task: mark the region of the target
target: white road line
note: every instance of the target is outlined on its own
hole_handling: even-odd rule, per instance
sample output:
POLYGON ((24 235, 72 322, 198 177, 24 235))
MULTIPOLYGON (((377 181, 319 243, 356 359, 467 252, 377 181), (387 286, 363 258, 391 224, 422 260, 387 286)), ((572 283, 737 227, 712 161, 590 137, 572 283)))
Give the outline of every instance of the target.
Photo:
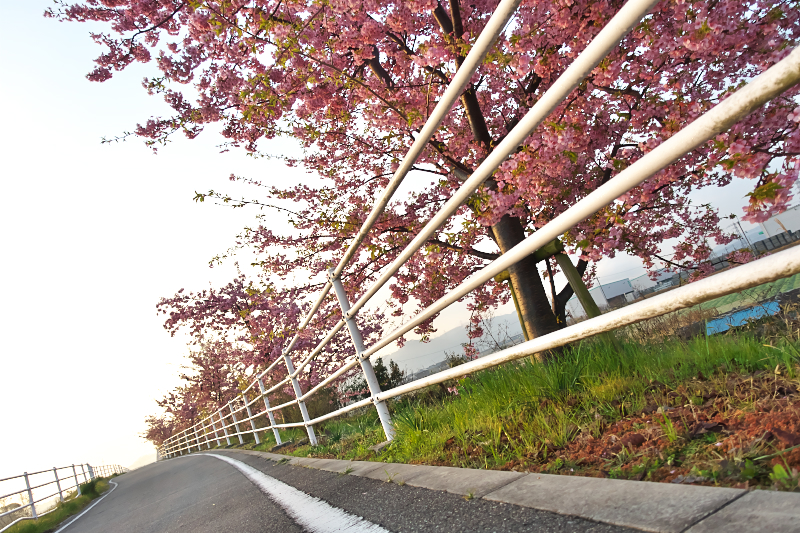
POLYGON ((101 497, 94 502, 82 512, 76 516, 71 520, 58 529, 55 533, 60 533, 64 530, 70 525, 90 510, 96 505, 117 488, 118 484, 110 479, 109 483, 115 485, 110 490, 101 497))
POLYGON ((269 476, 258 470, 244 463, 226 456, 214 454, 198 454, 217 458, 230 464, 240 471, 261 490, 277 503, 299 524, 312 533, 390 533, 389 531, 360 517, 350 514, 319 499, 308 495, 301 491, 269 476))

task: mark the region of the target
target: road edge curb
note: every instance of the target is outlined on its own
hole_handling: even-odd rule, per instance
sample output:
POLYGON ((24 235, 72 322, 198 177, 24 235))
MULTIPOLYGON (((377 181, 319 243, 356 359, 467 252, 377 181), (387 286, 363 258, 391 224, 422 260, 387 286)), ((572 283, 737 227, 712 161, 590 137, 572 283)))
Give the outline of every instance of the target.
POLYGON ((584 477, 406 464, 293 457, 274 453, 236 449, 225 449, 220 451, 258 456, 279 463, 349 475, 461 495, 468 499, 477 498, 578 517, 599 522, 659 533, 683 533, 704 530, 705 519, 714 516, 714 529, 723 526, 727 533, 736 532, 735 524, 720 524, 720 518, 729 515, 740 520, 743 513, 757 516, 759 523, 768 524, 774 533, 792 533, 791 524, 800 523, 800 493, 757 491, 763 498, 780 500, 780 505, 748 507, 748 490, 584 477))

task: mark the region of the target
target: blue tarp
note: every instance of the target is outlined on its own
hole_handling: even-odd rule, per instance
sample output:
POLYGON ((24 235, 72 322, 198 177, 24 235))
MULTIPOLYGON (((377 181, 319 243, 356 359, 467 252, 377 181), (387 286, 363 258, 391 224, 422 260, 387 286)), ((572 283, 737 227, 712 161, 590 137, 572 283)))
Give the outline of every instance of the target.
POLYGON ((739 310, 707 322, 706 327, 706 334, 709 335, 726 331, 732 327, 736 327, 741 326, 752 320, 756 320, 768 315, 776 315, 780 310, 780 304, 776 301, 770 301, 745 309, 739 310))

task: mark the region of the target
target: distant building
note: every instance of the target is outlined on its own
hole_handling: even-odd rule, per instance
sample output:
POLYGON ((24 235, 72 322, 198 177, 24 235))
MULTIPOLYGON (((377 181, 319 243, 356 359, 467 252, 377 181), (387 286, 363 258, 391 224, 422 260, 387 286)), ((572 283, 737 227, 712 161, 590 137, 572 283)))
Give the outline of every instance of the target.
POLYGON ((785 232, 794 232, 800 230, 800 205, 788 208, 785 212, 774 216, 759 224, 761 231, 764 234, 762 238, 769 238, 785 232))
POLYGON ((677 275, 673 272, 667 269, 661 269, 655 272, 654 279, 652 279, 650 274, 644 274, 630 281, 636 297, 643 294, 647 294, 667 288, 676 284, 677 279, 677 275))
MULTIPOLYGON (((633 301, 635 296, 635 291, 629 279, 625 278, 614 282, 597 286, 589 289, 589 293, 595 302, 601 310, 607 309, 613 307, 618 307, 633 301)), ((574 319, 585 317, 586 313, 575 295, 567 302, 566 309, 567 313, 574 319)))

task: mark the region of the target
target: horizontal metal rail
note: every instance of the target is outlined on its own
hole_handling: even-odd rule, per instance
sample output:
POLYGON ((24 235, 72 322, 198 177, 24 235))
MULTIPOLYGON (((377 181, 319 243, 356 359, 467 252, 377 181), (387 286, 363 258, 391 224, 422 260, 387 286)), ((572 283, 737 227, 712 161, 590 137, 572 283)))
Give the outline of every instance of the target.
POLYGON ((0 494, 0 500, 21 494, 27 497, 22 498, 19 507, 0 513, 0 517, 23 513, 28 509, 32 516, 21 516, 2 528, 0 532, 4 531, 20 521, 35 519, 55 510, 56 506, 44 512, 37 511, 36 504, 58 497, 60 502, 64 502, 74 489, 76 497, 80 495, 80 486, 91 481, 95 478, 113 474, 121 474, 129 470, 118 465, 110 465, 92 466, 88 464, 80 464, 27 473, 0 479, 0 483, 16 480, 20 480, 24 484, 24 488, 10 492, 0 494), (31 476, 53 475, 51 480, 35 484, 31 484, 31 476), (54 492, 43 495, 38 490, 55 484, 54 492), (59 472, 66 470, 66 475, 59 474, 59 472))
MULTIPOLYGON (((173 435, 159 447, 160 456, 171 457, 220 442, 222 431, 227 443, 235 437, 272 431, 279 443, 278 429, 306 427, 312 445, 317 443, 311 426, 374 403, 380 414, 383 401, 451 379, 580 340, 624 326, 800 272, 800 249, 788 250, 655 297, 613 311, 482 358, 385 391, 371 383, 369 357, 529 255, 538 250, 686 154, 718 135, 758 108, 800 82, 800 49, 793 50, 789 55, 578 202, 407 322, 365 349, 359 332, 352 319, 370 300, 483 183, 566 98, 649 11, 656 0, 629 0, 491 153, 376 280, 351 308, 339 281, 344 270, 437 129, 515 11, 520 0, 502 0, 409 151, 348 248, 283 353, 253 380, 236 398, 192 426, 173 435), (360 363, 370 386, 370 397, 311 419, 306 410, 305 401, 341 378, 360 363), (298 380, 308 366, 347 324, 357 353, 304 394, 298 380), (301 333, 305 330, 335 285, 343 316, 295 369, 290 357, 301 333), (276 423, 273 413, 298 404, 303 422, 276 423), (268 396, 291 383, 296 399, 271 407, 268 396), (272 373, 282 360, 286 366, 286 376, 266 390, 261 380, 272 373), (263 410, 251 415, 250 406, 263 400, 263 410), (257 427, 256 420, 270 418, 267 426, 257 427), (243 423, 250 423, 250 429, 241 429, 243 423)), ((387 438, 392 439, 393 429, 384 423, 387 438)))
MULTIPOLYGON (((384 191, 376 201, 375 205, 333 272, 331 278, 338 278, 352 258, 374 224, 385 209, 389 201, 448 114, 470 80, 519 6, 522 0, 502 0, 497 7, 451 82, 439 101, 384 191)), ((330 281, 325 287, 330 288, 330 281)))
POLYGON ((720 297, 800 273, 800 247, 795 247, 675 289, 665 294, 660 294, 554 332, 449 369, 381 393, 377 396, 384 400, 448 380, 457 378, 531 355, 579 341, 609 331, 696 305, 720 297))
POLYGON ((516 246, 470 277, 460 285, 405 324, 365 351, 362 356, 367 357, 435 315, 476 288, 553 240, 684 155, 729 128, 740 119, 800 81, 800 49, 795 49, 790 55, 700 117, 571 207, 516 246))
POLYGON ((658 0, 629 0, 587 47, 534 105, 522 119, 445 204, 415 237, 372 286, 352 307, 347 316, 354 316, 385 283, 407 262, 477 189, 524 141, 533 131, 585 78, 605 57, 632 28, 636 26, 658 0))

